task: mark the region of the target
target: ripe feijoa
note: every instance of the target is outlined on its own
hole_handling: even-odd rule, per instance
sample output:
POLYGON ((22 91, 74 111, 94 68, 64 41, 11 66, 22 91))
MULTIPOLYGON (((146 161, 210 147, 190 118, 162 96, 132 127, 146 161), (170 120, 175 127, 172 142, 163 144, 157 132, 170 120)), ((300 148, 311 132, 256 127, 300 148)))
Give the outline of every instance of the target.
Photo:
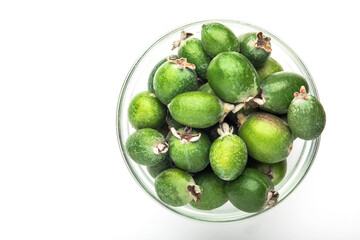
POLYGON ((250 32, 252 33, 247 33, 240 36, 239 35, 240 49, 240 53, 241 53, 252 63, 254 67, 259 67, 265 64, 270 55, 272 50, 271 47, 270 42, 271 38, 269 37, 264 37, 262 32, 250 32))
POLYGON ((176 96, 182 93, 198 89, 198 82, 196 72, 194 71, 195 67, 193 64, 187 63, 186 59, 174 59, 168 58, 168 61, 161 65, 159 69, 156 72, 154 78, 154 88, 155 94, 162 103, 167 105, 176 96))
MULTIPOLYGON (((163 63, 167 62, 167 58, 164 58, 160 60, 153 68, 149 76, 148 81, 148 91, 152 93, 156 92, 154 90, 154 88, 153 83, 155 74, 158 69, 163 63)), ((174 59, 178 58, 177 55, 171 55, 170 58, 174 59)))
POLYGON ((238 135, 232 134, 233 130, 227 123, 223 123, 220 127, 218 131, 219 131, 220 137, 212 143, 210 150, 210 163, 211 167, 216 175, 220 178, 224 180, 229 181, 236 179, 243 171, 246 165, 248 155, 245 143, 238 135))
POLYGON ((291 103, 289 109, 287 117, 289 126, 294 135, 295 136, 305 140, 311 140, 316 138, 320 136, 325 127, 326 121, 326 115, 324 109, 322 105, 313 95, 307 94, 305 89, 303 86, 299 93, 295 93, 295 97, 291 103))
POLYGON ((129 120, 133 127, 137 129, 146 128, 158 128, 165 122, 166 112, 166 108, 157 98, 154 94, 147 91, 145 91, 136 95, 129 104, 128 113, 129 120))
POLYGON ((204 169, 208 165, 209 161, 209 152, 211 143, 207 135, 202 132, 195 131, 188 127, 176 130, 173 128, 171 129, 173 133, 169 140, 169 148, 170 146, 169 154, 175 165, 179 168, 189 172, 198 172, 204 169))
POLYGON ((287 165, 287 160, 284 160, 277 163, 263 163, 255 160, 251 158, 249 158, 247 167, 250 167, 255 168, 267 175, 272 182, 274 186, 280 183, 285 176, 286 175, 287 165))
POLYGON ((246 168, 242 174, 238 178, 233 181, 229 182, 226 187, 226 191, 230 202, 237 208, 243 211, 248 212, 257 212, 263 209, 268 206, 271 207, 277 203, 277 199, 279 195, 274 189, 273 185, 269 178, 263 173, 257 169, 250 168, 246 168))
POLYGON ((148 128, 144 128, 136 131, 136 132, 129 136, 126 142, 126 149, 131 158, 137 163, 143 165, 150 166, 155 165, 163 161, 167 154, 168 149, 168 145, 163 135, 157 131, 153 129, 148 128))
POLYGON ((220 99, 215 96, 208 93, 197 91, 183 93, 177 96, 172 100, 168 107, 171 115, 176 121, 187 126, 197 128, 206 128, 211 126, 217 123, 224 115, 231 110, 230 106, 234 106, 222 102, 220 99))
POLYGON ((220 179, 212 172, 202 172, 194 175, 194 179, 197 185, 199 185, 203 191, 203 194, 199 195, 200 201, 198 205, 194 200, 190 202, 190 205, 197 209, 206 210, 211 210, 220 207, 225 204, 228 200, 227 195, 225 190, 226 182, 220 179))
POLYGON ((211 87, 218 97, 227 102, 232 103, 240 103, 244 101, 257 95, 259 91, 259 79, 255 69, 249 61, 244 56, 239 53, 235 52, 224 52, 216 56, 211 62, 208 68, 207 75, 208 81, 211 87))
POLYGON ((283 114, 287 113, 290 104, 293 98, 295 92, 299 90, 301 86, 305 86, 306 89, 308 89, 308 85, 305 79, 301 76, 299 74, 287 72, 279 72, 270 75, 263 80, 261 82, 262 97, 265 99, 265 104, 261 105, 260 108, 266 111, 277 114, 283 114))
POLYGON ((163 161, 157 164, 152 166, 148 166, 147 169, 150 175, 154 178, 158 175, 163 171, 172 167, 172 162, 170 157, 168 155, 163 161))
POLYGON ((182 206, 187 204, 193 199, 198 202, 200 201, 198 195, 202 193, 201 188, 195 184, 194 179, 187 173, 179 169, 173 169, 168 169, 162 172, 156 177, 155 182, 155 189, 157 194, 162 201, 167 204, 171 206, 182 206))
POLYGON ((240 44, 237 37, 235 35, 230 29, 222 24, 218 23, 210 23, 202 25, 201 38, 202 46, 209 56, 213 58, 220 53, 232 51, 237 52, 240 50, 240 44))
POLYGON ((265 63, 265 64, 260 67, 256 68, 256 70, 260 79, 260 81, 264 79, 268 76, 274 73, 283 71, 283 69, 282 67, 277 61, 270 57, 265 63))
POLYGON ((292 134, 287 124, 277 116, 267 113, 258 112, 249 115, 239 129, 239 136, 243 139, 246 144, 249 155, 253 158, 261 162, 268 163, 274 163, 282 161, 288 156, 292 149, 292 143, 293 139, 292 134))

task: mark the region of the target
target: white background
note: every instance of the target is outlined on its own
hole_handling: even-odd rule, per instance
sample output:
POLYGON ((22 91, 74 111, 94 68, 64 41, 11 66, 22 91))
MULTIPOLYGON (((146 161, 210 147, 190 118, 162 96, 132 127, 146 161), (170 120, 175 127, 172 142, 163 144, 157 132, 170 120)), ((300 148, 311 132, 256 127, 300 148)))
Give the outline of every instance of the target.
POLYGON ((354 1, 285 1, 119 1, 64 0, 60 1, 0 1, 0 239, 198 239, 360 239, 360 178, 358 101, 360 57, 359 13, 354 1), (212 224, 190 220, 172 213, 152 200, 134 181, 121 158, 117 143, 115 128, 115 117, 118 94, 124 78, 133 63, 143 51, 161 35, 174 28, 189 22, 214 18, 223 18, 246 21, 265 28, 279 37, 298 53, 314 77, 323 104, 327 113, 327 123, 316 160, 308 175, 292 195, 272 210, 248 220, 226 224, 212 224))

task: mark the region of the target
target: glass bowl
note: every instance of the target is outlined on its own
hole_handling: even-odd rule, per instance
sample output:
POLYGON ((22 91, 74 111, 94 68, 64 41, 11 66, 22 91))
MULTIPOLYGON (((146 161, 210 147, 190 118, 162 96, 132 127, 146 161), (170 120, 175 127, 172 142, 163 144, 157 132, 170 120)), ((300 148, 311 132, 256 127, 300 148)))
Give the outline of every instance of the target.
MULTIPOLYGON (((310 93, 318 98, 316 87, 308 70, 300 59, 286 44, 273 34, 259 27, 242 22, 230 20, 207 20, 192 23, 179 27, 167 33, 161 37, 142 54, 132 67, 127 75, 120 92, 117 109, 117 131, 119 146, 126 165, 134 178, 145 191, 154 199, 168 209, 174 212, 187 217, 199 220, 214 222, 224 222, 242 220, 261 213, 268 210, 267 208, 260 212, 254 213, 245 213, 232 206, 230 202, 217 209, 209 211, 198 210, 188 205, 181 207, 172 207, 162 202, 158 197, 154 188, 154 179, 150 176, 145 167, 137 164, 133 161, 126 152, 125 144, 129 135, 135 131, 129 123, 127 111, 130 101, 137 93, 147 90, 147 86, 148 76, 156 63, 167 56, 177 53, 177 49, 171 51, 173 41, 178 40, 182 30, 193 33, 196 37, 200 38, 201 26, 206 23, 215 22, 219 22, 229 27, 237 35, 248 32, 255 32, 262 31, 266 36, 270 36, 273 51, 271 56, 275 59, 283 66, 284 70, 297 73, 301 75, 308 81, 310 89, 310 93)), ((294 190, 304 177, 309 169, 316 155, 320 140, 320 138, 311 141, 295 140, 293 149, 290 155, 287 159, 288 169, 285 178, 274 188, 280 193, 279 203, 282 201, 294 190)))

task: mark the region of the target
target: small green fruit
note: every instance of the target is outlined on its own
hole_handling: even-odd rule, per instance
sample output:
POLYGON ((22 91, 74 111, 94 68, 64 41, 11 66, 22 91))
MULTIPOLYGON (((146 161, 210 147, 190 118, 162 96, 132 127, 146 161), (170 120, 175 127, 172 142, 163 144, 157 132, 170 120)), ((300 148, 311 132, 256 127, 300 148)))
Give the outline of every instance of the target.
MULTIPOLYGON (((158 69, 163 63, 167 62, 167 58, 164 58, 158 62, 154 67, 151 72, 148 79, 148 91, 152 93, 155 93, 153 83, 155 74, 158 69)), ((178 58, 177 55, 171 55, 170 58, 178 58)))
POLYGON ((153 129, 148 128, 144 128, 136 131, 136 132, 129 136, 126 142, 126 149, 130 157, 137 163, 142 165, 149 166, 155 165, 163 161, 167 154, 168 149, 168 145, 163 135, 157 131, 153 129))
POLYGON ((199 195, 200 203, 196 203, 194 200, 190 202, 190 205, 197 209, 206 210, 211 210, 220 207, 225 204, 228 200, 227 195, 225 190, 226 182, 220 179, 212 172, 202 172, 194 176, 195 183, 200 186, 203 191, 203 194, 199 195))
POLYGON ((255 168, 267 175, 272 182, 275 187, 278 184, 282 181, 286 174, 287 166, 287 160, 284 160, 280 162, 276 163, 263 163, 249 158, 248 165, 246 166, 250 167, 255 168))
POLYGON ((137 129, 146 128, 158 128, 165 122, 166 112, 166 107, 158 100, 154 94, 147 91, 145 91, 136 95, 129 104, 128 113, 129 120, 133 127, 137 129))
POLYGON ((187 173, 179 169, 167 169, 158 175, 155 180, 155 189, 158 196, 163 202, 171 206, 177 207, 185 205, 189 203, 194 199, 195 201, 199 202, 199 198, 198 195, 202 193, 200 187, 196 185, 194 179, 187 173))
POLYGON ((242 174, 236 179, 228 183, 226 189, 227 195, 231 203, 237 208, 243 211, 248 212, 257 212, 263 209, 268 206, 271 207, 276 205, 279 194, 275 191, 272 183, 268 177, 263 173, 257 169, 250 168, 246 168, 242 174))
POLYGON ((163 161, 157 164, 152 166, 148 166, 147 169, 150 175, 154 178, 158 175, 165 170, 166 170, 172 167, 172 165, 170 157, 166 157, 163 161))
POLYGON ((260 81, 264 79, 268 76, 274 73, 283 71, 283 68, 277 61, 270 57, 265 63, 265 64, 260 67, 256 68, 256 70, 260 79, 260 81))
POLYGON ((240 44, 237 38, 233 32, 227 27, 222 24, 218 23, 210 23, 202 25, 201 38, 202 46, 209 56, 213 58, 220 53, 232 51, 237 53, 240 49, 240 44))

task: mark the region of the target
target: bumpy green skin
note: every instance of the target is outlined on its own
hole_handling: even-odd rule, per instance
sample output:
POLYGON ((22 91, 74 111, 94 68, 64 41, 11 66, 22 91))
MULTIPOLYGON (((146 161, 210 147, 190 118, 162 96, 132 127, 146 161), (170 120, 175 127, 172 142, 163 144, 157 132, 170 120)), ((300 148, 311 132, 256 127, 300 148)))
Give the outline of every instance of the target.
POLYGON ((277 61, 270 57, 265 63, 265 64, 260 67, 256 68, 256 70, 260 79, 260 81, 264 79, 268 76, 274 73, 283 71, 283 67, 277 61))
POLYGON ((249 97, 253 97, 257 95, 259 91, 259 79, 255 69, 249 61, 244 56, 239 53, 235 52, 226 52, 218 55, 212 60, 208 68, 207 75, 208 81, 211 87, 216 94, 218 96, 222 99, 227 102, 234 103, 239 103, 245 100, 249 97))
POLYGON ((260 106, 260 108, 266 111, 277 114, 283 114, 287 113, 289 105, 294 97, 294 92, 298 92, 301 86, 305 86, 306 90, 308 90, 308 84, 304 78, 298 74, 294 73, 286 72, 280 72, 269 75, 268 77, 261 81, 261 85, 262 93, 266 100, 265 104, 260 106))
POLYGON ((222 24, 218 23, 211 23, 202 25, 201 38, 202 46, 208 55, 213 58, 220 53, 233 51, 234 52, 239 52, 240 48, 240 44, 237 37, 235 35, 230 29, 222 24))
POLYGON ((187 173, 179 169, 169 169, 164 171, 157 176, 155 180, 155 189, 158 196, 163 202, 171 206, 177 207, 185 205, 189 203, 193 198, 187 190, 187 185, 195 185, 194 179, 187 173))
POLYGON ((206 83, 202 85, 198 90, 199 91, 208 93, 213 95, 216 96, 215 92, 212 90, 209 84, 210 83, 206 83))
POLYGON ((129 104, 128 113, 129 120, 133 127, 137 129, 146 128, 158 128, 165 122, 166 112, 166 108, 151 92, 145 91, 136 95, 129 104))
POLYGON ((178 56, 181 58, 186 58, 187 62, 195 64, 196 68, 195 69, 197 76, 201 78, 202 79, 206 79, 206 72, 211 59, 207 54, 203 48, 202 45, 201 40, 200 40, 196 38, 190 38, 186 40, 180 45, 178 52, 178 56))
POLYGON ((130 135, 126 142, 126 149, 131 158, 137 163, 141 165, 150 166, 155 165, 163 161, 168 153, 155 154, 153 150, 158 144, 166 141, 163 135, 157 131, 149 128, 144 128, 146 129, 141 129, 130 135))
POLYGON ((274 187, 272 183, 268 177, 263 173, 257 169, 250 168, 246 168, 240 177, 228 183, 226 187, 226 190, 229 201, 237 208, 243 211, 248 212, 257 212, 261 210, 265 207, 267 195, 269 191, 273 189, 274 187))
POLYGON ((325 127, 326 121, 326 115, 323 107, 319 101, 313 96, 308 94, 308 100, 302 99, 298 99, 294 98, 289 107, 288 115, 287 116, 288 120, 288 124, 291 130, 295 136, 305 140, 311 140, 316 138, 320 136, 325 127))
POLYGON ((289 154, 291 150, 293 138, 290 130, 286 123, 281 119, 274 115, 266 113, 254 113, 250 115, 239 129, 239 136, 243 139, 246 144, 248 151, 249 155, 253 158, 261 162, 268 163, 274 163, 279 162, 285 159, 289 154))
POLYGON ((197 185, 201 187, 203 191, 203 195, 199 195, 200 199, 200 203, 198 204, 193 199, 190 203, 190 205, 197 209, 206 210, 211 210, 220 207, 225 204, 228 200, 227 195, 225 190, 226 182, 220 179, 212 172, 205 172, 194 175, 194 179, 197 185))
MULTIPOLYGON (((154 88, 153 83, 155 74, 158 69, 163 63, 167 62, 167 59, 165 58, 161 60, 154 66, 154 67, 151 72, 148 79, 148 91, 152 93, 156 92, 154 90, 154 88)), ((169 57, 174 58, 178 58, 178 56, 176 55, 172 55, 169 57)))
POLYGON ((278 184, 282 181, 286 174, 287 168, 287 160, 284 160, 280 162, 276 163, 263 163, 249 158, 248 161, 247 167, 250 167, 255 168, 266 174, 269 178, 272 182, 275 187, 278 184), (269 177, 269 176, 270 171, 272 173, 272 177, 269 177))
POLYGON ((197 91, 192 92, 187 92, 179 95, 174 98, 171 102, 169 106, 169 110, 172 117, 178 122, 187 126, 198 128, 206 128, 211 126, 217 123, 222 117, 224 113, 224 107, 222 102, 216 97, 210 94, 197 91))
MULTIPOLYGON (((169 140, 169 154, 171 158, 177 167, 186 171, 191 172, 198 172, 206 168, 209 163, 209 152, 211 143, 207 135, 202 132, 201 131, 201 135, 200 139, 194 142, 183 142, 179 139, 172 135, 169 140)), ((183 132, 184 130, 183 128, 176 130, 179 132, 183 132)), ((199 132, 194 130, 191 133, 195 134, 199 132)))
POLYGON ((156 176, 158 175, 165 170, 166 170, 172 167, 171 159, 169 157, 165 157, 167 158, 163 161, 157 164, 152 166, 148 166, 147 169, 150 175, 154 178, 158 177, 156 176))
POLYGON ((265 49, 255 47, 255 43, 257 39, 256 32, 251 32, 253 33, 247 33, 239 36, 240 48, 240 53, 241 53, 252 63, 254 67, 259 67, 265 64, 271 53, 264 50, 265 49))
POLYGON ((215 174, 220 178, 224 180, 229 181, 236 179, 243 171, 246 165, 248 155, 245 143, 239 136, 233 134, 229 134, 215 140, 211 146, 210 151, 210 164, 215 174))
POLYGON ((192 70, 187 68, 180 70, 176 64, 171 62, 166 62, 156 71, 154 78, 154 87, 155 93, 159 100, 165 105, 169 104, 172 99, 176 96, 182 93, 190 91, 195 91, 198 87, 198 82, 196 73, 192 70))

